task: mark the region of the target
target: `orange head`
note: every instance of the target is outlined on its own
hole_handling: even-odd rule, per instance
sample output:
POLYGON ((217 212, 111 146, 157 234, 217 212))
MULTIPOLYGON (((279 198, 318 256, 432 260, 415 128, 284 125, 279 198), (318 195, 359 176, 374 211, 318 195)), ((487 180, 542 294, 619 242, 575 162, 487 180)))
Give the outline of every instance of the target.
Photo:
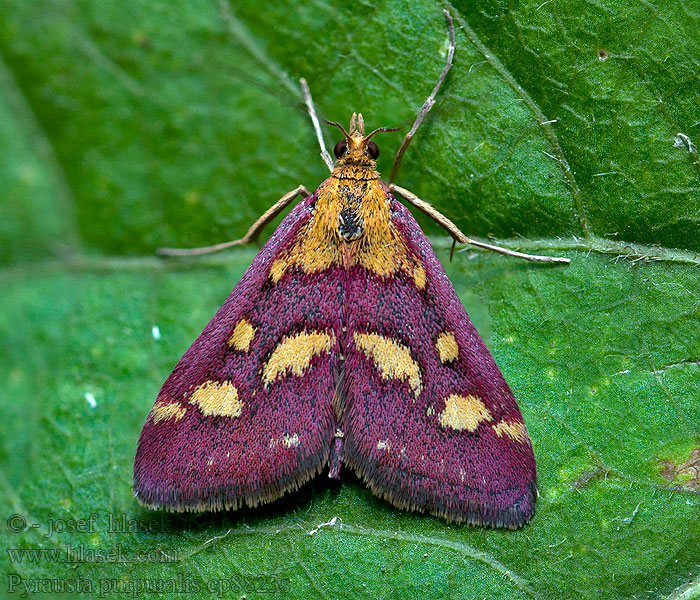
POLYGON ((364 120, 362 114, 353 113, 350 123, 349 133, 339 123, 327 121, 327 123, 340 129, 345 137, 336 143, 333 151, 337 160, 336 167, 355 166, 359 167, 376 168, 376 160, 379 154, 379 148, 371 139, 376 133, 397 130, 397 128, 384 127, 376 129, 365 136, 364 120))

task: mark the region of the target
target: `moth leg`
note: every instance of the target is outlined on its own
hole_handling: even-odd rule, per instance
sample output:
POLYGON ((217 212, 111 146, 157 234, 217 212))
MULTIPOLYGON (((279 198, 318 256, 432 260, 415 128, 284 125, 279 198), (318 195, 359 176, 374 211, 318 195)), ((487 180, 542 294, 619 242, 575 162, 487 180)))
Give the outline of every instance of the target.
POLYGON ((446 63, 431 93, 420 110, 410 130, 404 138, 395 158, 389 180, 390 182, 394 181, 397 173, 404 153, 421 123, 434 104, 436 95, 439 90, 451 67, 456 46, 454 28, 452 18, 448 11, 444 10, 448 25, 450 42, 447 54, 446 63))
POLYGON ((332 173, 334 166, 334 162, 331 156, 325 147, 325 143, 319 121, 308 84, 304 78, 300 78, 300 82, 305 103, 314 128, 321 151, 321 156, 329 169, 332 173))
POLYGON ((441 226, 458 242, 468 244, 497 252, 506 255, 521 258, 526 260, 542 262, 563 263, 567 264, 570 263, 570 259, 562 257, 553 257, 527 254, 471 239, 458 229, 454 223, 441 213, 434 208, 431 204, 420 199, 413 193, 392 183, 390 183, 389 189, 403 198, 430 217, 441 226))
POLYGON ((167 248, 160 248, 156 251, 159 255, 170 256, 191 256, 217 252, 236 245, 243 245, 255 242, 263 229, 272 220, 299 195, 306 197, 310 196, 311 192, 303 185, 299 186, 286 194, 265 212, 249 229, 243 238, 236 240, 225 242, 210 246, 189 249, 167 248))

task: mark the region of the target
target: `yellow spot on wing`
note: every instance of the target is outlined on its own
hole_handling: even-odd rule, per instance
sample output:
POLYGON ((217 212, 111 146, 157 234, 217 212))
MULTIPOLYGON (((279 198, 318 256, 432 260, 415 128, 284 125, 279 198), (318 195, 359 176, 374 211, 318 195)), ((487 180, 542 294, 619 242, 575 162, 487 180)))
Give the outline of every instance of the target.
POLYGON ((279 377, 287 375, 288 371, 299 377, 308 369, 312 358, 324 352, 330 352, 336 341, 333 332, 329 334, 321 331, 314 331, 310 332, 302 332, 292 336, 287 336, 276 346, 263 370, 262 377, 266 386, 279 377))
POLYGON ((445 409, 438 416, 439 423, 444 428, 449 427, 456 430, 465 430, 472 432, 476 430, 481 422, 485 421, 492 420, 492 415, 481 400, 477 397, 473 395, 464 396, 452 394, 445 401, 445 409))
POLYGON ((227 381, 220 382, 214 381, 208 381, 197 387, 191 396, 189 401, 191 404, 198 405, 201 412, 206 416, 218 416, 239 417, 242 412, 243 402, 239 399, 237 388, 227 381))
POLYGON ((181 419, 186 413, 186 407, 181 406, 179 403, 166 403, 162 401, 157 401, 154 405, 151 412, 153 421, 154 424, 174 418, 177 420, 181 419))
POLYGON ((299 434, 295 433, 291 435, 286 433, 282 438, 271 438, 269 443, 269 447, 272 448, 279 444, 284 446, 288 448, 295 448, 299 446, 300 442, 299 434))
POLYGON ((454 334, 451 332, 444 332, 438 336, 435 345, 442 363, 452 362, 458 358, 458 346, 454 334))
POLYGON ((420 290, 424 289, 426 284, 426 275, 425 270, 423 266, 419 260, 416 257, 414 260, 413 275, 415 286, 420 290))
POLYGON ((248 352, 250 348, 250 344, 253 339, 257 329, 246 319, 242 318, 236 325, 232 334, 228 339, 227 343, 232 349, 241 351, 248 352))
POLYGON ((282 442, 283 445, 289 448, 294 447, 298 447, 300 443, 300 439, 298 434, 294 432, 291 436, 287 434, 283 437, 282 442))
POLYGON ((421 372, 418 364, 414 361, 408 348, 391 339, 375 333, 360 333, 354 332, 354 340, 357 348, 363 351, 367 358, 371 358, 385 380, 390 379, 407 380, 409 385, 412 389, 416 398, 420 395, 422 388, 422 381, 421 372))
POLYGON ((502 421, 492 427, 495 433, 500 437, 507 435, 514 441, 522 443, 526 442, 529 438, 527 430, 525 426, 522 422, 512 421, 502 421))
POLYGON ((283 258, 274 261, 271 267, 270 272, 270 278, 272 279, 273 283, 277 283, 282 277, 286 271, 288 266, 288 262, 291 263, 293 262, 283 258))

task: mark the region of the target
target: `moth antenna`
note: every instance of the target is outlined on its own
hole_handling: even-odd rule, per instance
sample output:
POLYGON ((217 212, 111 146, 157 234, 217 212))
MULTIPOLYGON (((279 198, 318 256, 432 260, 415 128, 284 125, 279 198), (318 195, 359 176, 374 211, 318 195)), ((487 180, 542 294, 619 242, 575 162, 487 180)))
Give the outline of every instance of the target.
POLYGON ((352 139, 351 138, 351 136, 340 123, 326 120, 326 124, 336 127, 341 130, 341 131, 348 140, 352 139))
POLYGON ((452 65, 456 45, 454 27, 452 18, 448 10, 443 11, 447 21, 450 41, 445 64, 441 73, 431 93, 420 110, 410 130, 405 136, 403 141, 396 155, 389 180, 390 182, 394 182, 404 153, 411 141, 421 123, 434 104, 436 95, 447 75, 452 65))
POLYGON ((369 140, 370 139, 376 134, 380 132, 390 132, 397 131, 400 129, 396 127, 382 127, 376 129, 369 134, 370 135, 365 136, 365 140, 369 140))
POLYGON ((321 151, 321 156, 330 171, 332 172, 334 167, 334 162, 325 145, 324 135, 319 122, 318 116, 308 84, 304 78, 300 78, 300 82, 303 96, 307 111, 311 119, 312 123, 321 151))

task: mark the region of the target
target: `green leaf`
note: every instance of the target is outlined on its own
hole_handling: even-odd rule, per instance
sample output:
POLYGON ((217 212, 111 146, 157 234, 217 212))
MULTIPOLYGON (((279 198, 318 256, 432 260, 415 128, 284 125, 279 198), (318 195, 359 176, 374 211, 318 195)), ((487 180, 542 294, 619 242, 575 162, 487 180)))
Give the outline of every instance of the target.
POLYGON ((131 470, 138 432, 163 380, 254 258, 255 249, 238 250, 220 258, 174 262, 152 258, 158 245, 204 245, 240 236, 263 210, 299 183, 314 188, 326 175, 296 81, 306 76, 322 116, 343 122, 359 109, 370 126, 399 125, 403 131, 378 138, 383 172, 443 66, 447 35, 442 5, 434 2, 232 3, 225 0, 183 3, 0 0, 0 258, 0 405, 4 419, 0 448, 0 489, 3 586, 10 595, 57 590, 64 596, 246 598, 687 598, 700 597, 700 401, 700 288, 697 202, 700 87, 697 83, 700 13, 686 3, 464 1, 448 6, 457 27, 456 62, 432 110, 407 153, 397 181, 440 209, 469 235, 509 237, 508 246, 567 255, 570 267, 546 267, 486 253, 457 253, 453 263, 437 225, 422 219, 458 292, 518 399, 535 446, 541 494, 532 523, 515 532, 464 527, 397 509, 378 499, 346 470, 339 484, 323 476, 272 505, 223 514, 172 516, 139 508, 131 494, 131 470))

